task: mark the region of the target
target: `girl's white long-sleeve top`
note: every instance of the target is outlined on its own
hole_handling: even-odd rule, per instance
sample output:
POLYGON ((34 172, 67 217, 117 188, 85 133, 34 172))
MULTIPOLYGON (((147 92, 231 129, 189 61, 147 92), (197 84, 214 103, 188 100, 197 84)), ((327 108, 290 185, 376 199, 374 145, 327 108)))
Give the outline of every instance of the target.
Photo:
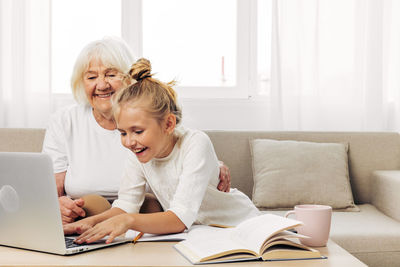
POLYGON ((140 163, 134 154, 130 152, 118 195, 118 199, 114 201, 113 207, 118 207, 129 213, 138 213, 143 201, 146 181, 165 210, 170 210, 189 228, 193 223, 200 224, 209 224, 236 225, 246 219, 261 214, 248 197, 237 189, 232 189, 229 193, 217 191, 219 168, 218 160, 212 144, 208 136, 200 131, 181 128, 179 138, 172 151, 166 158, 155 158, 144 164, 140 163))

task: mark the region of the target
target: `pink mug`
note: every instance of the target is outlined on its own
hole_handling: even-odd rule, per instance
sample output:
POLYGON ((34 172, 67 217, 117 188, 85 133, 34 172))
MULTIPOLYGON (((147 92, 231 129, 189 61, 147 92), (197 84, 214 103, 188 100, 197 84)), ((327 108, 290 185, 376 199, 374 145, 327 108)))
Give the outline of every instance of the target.
POLYGON ((315 247, 326 246, 329 237, 331 222, 332 209, 330 206, 322 205, 317 205, 312 204, 308 205, 295 205, 294 210, 288 211, 285 215, 285 217, 295 214, 296 219, 303 222, 304 225, 296 228, 297 232, 300 234, 310 237, 306 239, 300 239, 300 242, 305 245, 315 247))

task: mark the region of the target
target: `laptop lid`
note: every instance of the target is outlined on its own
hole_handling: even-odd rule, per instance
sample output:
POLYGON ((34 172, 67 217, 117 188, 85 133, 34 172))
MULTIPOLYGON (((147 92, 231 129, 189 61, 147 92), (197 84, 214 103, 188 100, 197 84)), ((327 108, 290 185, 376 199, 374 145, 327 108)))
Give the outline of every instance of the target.
POLYGON ((78 247, 70 249, 66 248, 56 187, 51 159, 48 155, 40 153, 10 152, 0 152, 0 245, 3 245, 59 254, 69 254, 116 244, 129 241, 124 238, 110 244, 105 243, 78 247))

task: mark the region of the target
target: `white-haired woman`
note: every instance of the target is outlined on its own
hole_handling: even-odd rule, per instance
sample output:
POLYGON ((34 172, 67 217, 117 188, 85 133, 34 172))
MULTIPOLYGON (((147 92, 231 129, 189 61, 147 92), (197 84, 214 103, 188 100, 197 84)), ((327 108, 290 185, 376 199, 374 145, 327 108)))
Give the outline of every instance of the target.
MULTIPOLYGON (((118 191, 128 150, 121 145, 120 134, 116 127, 112 114, 111 96, 120 89, 126 87, 132 82, 127 74, 132 64, 135 60, 128 46, 121 38, 108 37, 90 43, 83 48, 76 61, 71 78, 72 91, 77 104, 62 109, 53 115, 46 132, 42 152, 50 155, 53 161, 56 182, 63 223, 69 223, 80 217, 85 217, 84 202, 83 196, 93 194, 102 196, 111 202, 117 198, 118 191)), ((230 176, 229 169, 221 163, 219 178, 220 178, 219 190, 228 192, 230 188, 230 176)), ((148 197, 144 204, 148 207, 147 212, 156 211, 160 207, 153 197, 148 197)))

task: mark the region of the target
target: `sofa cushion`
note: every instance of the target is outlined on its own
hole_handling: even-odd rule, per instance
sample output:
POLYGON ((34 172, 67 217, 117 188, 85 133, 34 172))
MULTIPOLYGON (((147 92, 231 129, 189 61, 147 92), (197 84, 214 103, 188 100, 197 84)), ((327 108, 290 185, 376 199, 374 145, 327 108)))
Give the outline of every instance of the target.
POLYGON ((331 234, 331 238, 337 243, 351 253, 389 252, 400 252, 400 223, 392 218, 384 214, 371 204, 363 204, 358 206, 361 211, 356 213, 334 212, 332 217, 331 234))
POLYGON ((290 208, 298 204, 312 204, 310 203, 329 205, 336 209, 357 210, 353 200, 349 179, 347 149, 347 144, 337 143, 320 143, 293 141, 281 141, 266 139, 255 139, 250 141, 252 157, 254 182, 253 191, 253 201, 257 207, 269 209, 284 208, 290 208))

